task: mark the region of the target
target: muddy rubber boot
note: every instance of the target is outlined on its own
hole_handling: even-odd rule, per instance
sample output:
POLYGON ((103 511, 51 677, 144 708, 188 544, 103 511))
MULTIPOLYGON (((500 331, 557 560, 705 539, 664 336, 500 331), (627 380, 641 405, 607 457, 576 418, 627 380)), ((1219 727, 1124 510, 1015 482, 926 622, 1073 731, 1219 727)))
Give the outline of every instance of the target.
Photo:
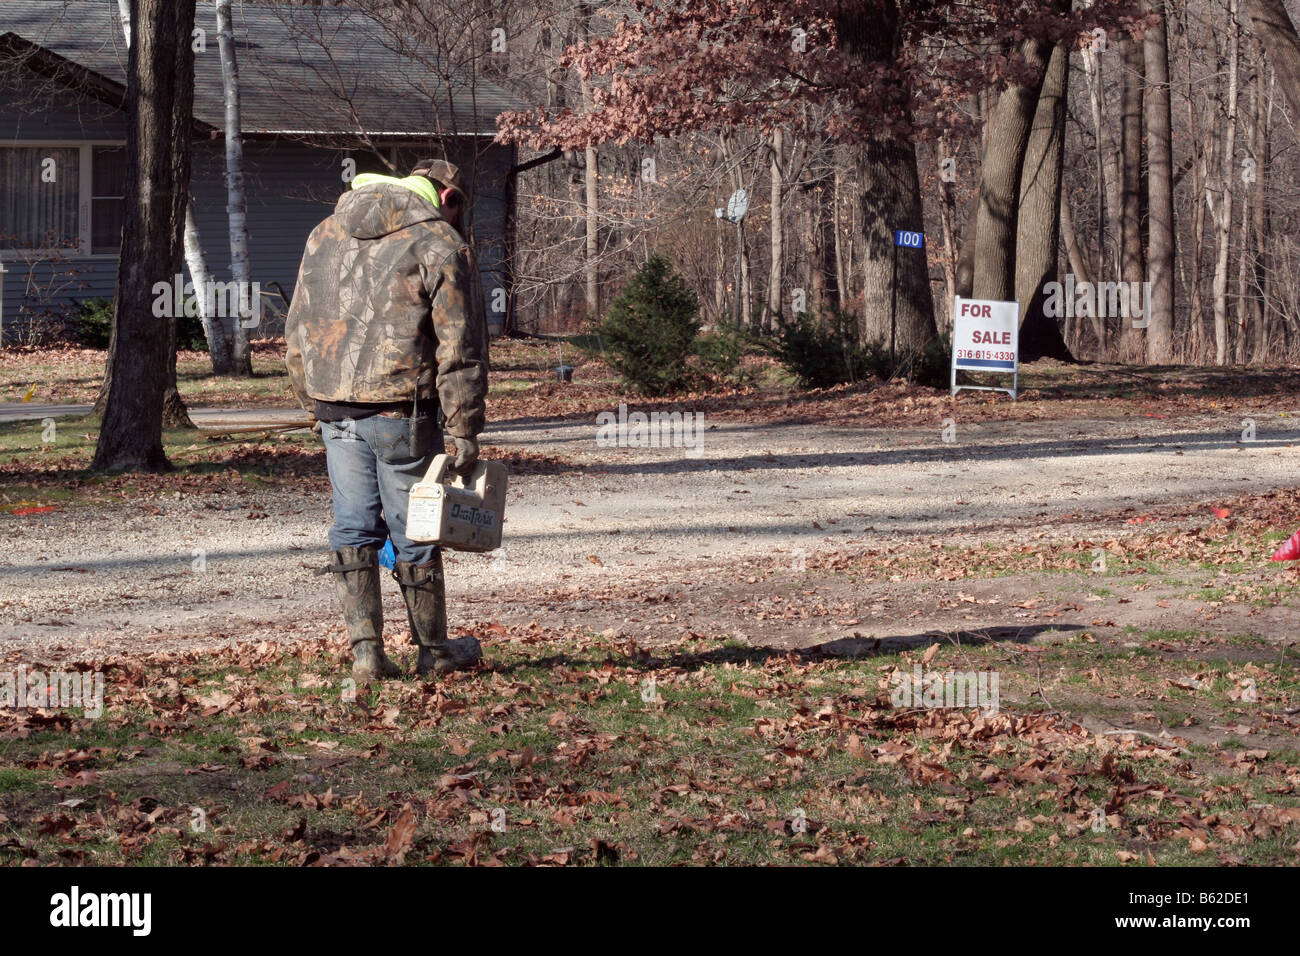
POLYGON ((374 547, 355 548, 346 547, 332 553, 335 560, 320 571, 335 574, 337 593, 342 604, 354 659, 351 675, 358 680, 367 681, 401 676, 400 668, 385 655, 382 637, 383 623, 378 556, 378 549, 374 547))
POLYGON ((447 636, 445 585, 441 554, 436 552, 434 559, 426 564, 418 565, 408 562, 395 562, 393 574, 402 590, 406 602, 413 641, 419 648, 417 675, 441 675, 475 666, 482 658, 481 646, 473 636, 449 640, 447 636))

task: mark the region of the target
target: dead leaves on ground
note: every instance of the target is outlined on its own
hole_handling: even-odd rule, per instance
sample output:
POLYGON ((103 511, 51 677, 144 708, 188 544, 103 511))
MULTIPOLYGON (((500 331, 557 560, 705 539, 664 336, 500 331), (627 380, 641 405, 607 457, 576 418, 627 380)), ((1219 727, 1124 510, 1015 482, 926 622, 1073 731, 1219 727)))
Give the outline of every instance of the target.
MULTIPOLYGON (((721 655, 682 648, 648 648, 583 631, 482 622, 469 629, 508 660, 551 661, 543 670, 496 665, 443 682, 390 682, 370 699, 346 700, 334 675, 346 674, 340 646, 324 640, 252 644, 212 651, 93 663, 107 671, 109 698, 98 728, 142 727, 133 746, 44 749, 26 757, 25 769, 52 773, 46 803, 10 830, 28 837, 0 841, 0 856, 93 863, 107 838, 131 862, 163 835, 174 841, 173 861, 205 865, 253 861, 304 866, 400 865, 421 862, 473 865, 602 865, 637 861, 650 848, 674 847, 684 863, 734 862, 737 841, 759 842, 770 861, 824 864, 903 861, 884 836, 940 828, 946 858, 1022 845, 1048 861, 1056 851, 1085 859, 1099 838, 1139 862, 1173 847, 1231 862, 1260 840, 1289 839, 1300 818, 1293 804, 1300 777, 1259 747, 1225 751, 1215 757, 1231 785, 1192 765, 1177 738, 1093 734, 1059 712, 898 709, 889 704, 890 662, 850 663, 791 653, 721 655), (191 829, 191 807, 139 792, 139 774, 169 774, 234 802, 275 807, 282 822, 269 832, 232 828, 225 805, 210 811, 206 831, 191 829), (217 726, 233 730, 233 741, 198 751, 200 758, 166 772, 150 759, 159 742, 217 726), (416 772, 405 743, 434 741, 438 770, 416 772), (536 743, 518 743, 511 731, 524 726, 547 728, 536 743), (630 715, 615 730, 599 725, 611 712, 630 715), (737 701, 749 701, 758 712, 736 722, 737 701), (862 680, 846 689, 841 679, 849 666, 862 680)), ((0 713, 0 733, 17 740, 50 726, 29 723, 41 713, 0 713)), ((937 668, 943 644, 917 650, 915 659, 937 668)), ((1203 669, 1186 675, 1191 683, 1219 678, 1203 669)))

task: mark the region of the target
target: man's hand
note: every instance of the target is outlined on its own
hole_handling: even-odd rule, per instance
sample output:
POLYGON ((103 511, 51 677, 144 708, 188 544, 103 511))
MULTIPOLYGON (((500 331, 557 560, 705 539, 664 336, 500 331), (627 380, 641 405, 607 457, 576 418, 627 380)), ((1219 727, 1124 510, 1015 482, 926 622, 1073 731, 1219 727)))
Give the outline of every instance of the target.
POLYGON ((454 440, 456 449, 455 470, 463 477, 467 477, 476 465, 479 455, 479 444, 477 438, 468 439, 456 437, 454 440))

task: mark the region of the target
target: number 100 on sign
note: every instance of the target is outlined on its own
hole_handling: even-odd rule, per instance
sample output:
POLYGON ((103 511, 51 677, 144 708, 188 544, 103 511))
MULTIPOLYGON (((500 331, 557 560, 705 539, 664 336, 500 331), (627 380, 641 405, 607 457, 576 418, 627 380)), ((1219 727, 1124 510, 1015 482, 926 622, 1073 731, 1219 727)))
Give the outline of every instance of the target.
POLYGON ((920 232, 916 232, 896 230, 894 236, 894 243, 896 247, 919 249, 924 248, 924 234, 920 232))

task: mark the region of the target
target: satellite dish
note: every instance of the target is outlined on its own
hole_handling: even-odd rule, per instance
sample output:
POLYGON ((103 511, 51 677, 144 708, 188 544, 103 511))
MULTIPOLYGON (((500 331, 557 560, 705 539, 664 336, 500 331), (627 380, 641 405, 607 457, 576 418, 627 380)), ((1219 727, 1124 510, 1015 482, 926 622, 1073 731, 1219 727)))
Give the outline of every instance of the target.
POLYGON ((746 191, 742 188, 734 192, 730 198, 727 205, 727 218, 734 223, 738 223, 746 214, 748 207, 748 199, 746 191))

